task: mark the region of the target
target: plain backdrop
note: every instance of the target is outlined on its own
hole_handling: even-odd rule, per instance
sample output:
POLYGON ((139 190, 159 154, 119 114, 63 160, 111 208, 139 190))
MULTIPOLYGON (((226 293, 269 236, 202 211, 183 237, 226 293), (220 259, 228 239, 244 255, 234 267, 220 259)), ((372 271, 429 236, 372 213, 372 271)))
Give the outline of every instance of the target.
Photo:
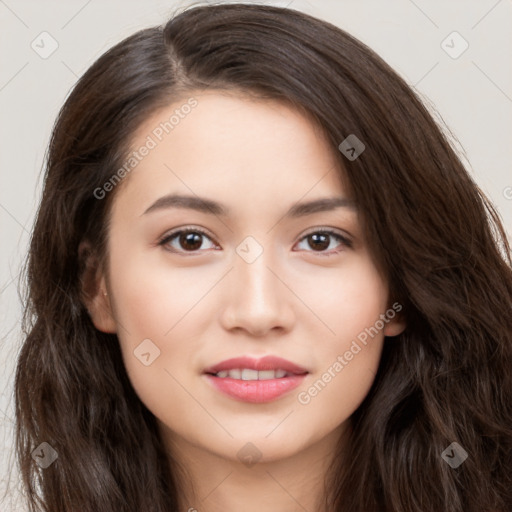
MULTIPOLYGON (((0 405, 0 510, 5 511, 22 510, 19 504, 19 481, 13 459, 13 384, 15 364, 21 341, 20 329, 21 305, 18 292, 18 275, 26 252, 41 191, 41 169, 52 126, 59 109, 75 82, 102 53, 125 37, 142 28, 163 23, 178 6, 185 7, 193 2, 162 0, 133 1, 105 0, 54 1, 0 0, 0 139, 2 143, 0 154, 0 405), (50 56, 43 54, 58 45, 50 56)), ((510 170, 512 139, 512 3, 508 0, 386 0, 287 0, 249 3, 266 3, 294 8, 336 24, 369 45, 414 87, 439 121, 444 123, 457 139, 454 143, 475 180, 498 208, 510 236, 512 232, 512 174, 510 170)))

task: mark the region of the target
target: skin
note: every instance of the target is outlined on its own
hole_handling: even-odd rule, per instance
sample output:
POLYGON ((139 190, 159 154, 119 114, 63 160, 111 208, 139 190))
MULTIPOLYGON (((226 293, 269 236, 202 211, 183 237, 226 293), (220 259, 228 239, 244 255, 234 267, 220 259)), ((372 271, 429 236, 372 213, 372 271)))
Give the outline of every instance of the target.
MULTIPOLYGON (((386 279, 380 275, 366 247, 357 210, 346 206, 293 218, 283 216, 294 203, 335 196, 349 198, 333 149, 310 120, 284 104, 216 91, 191 94, 199 103, 138 165, 115 191, 108 242, 108 273, 98 269, 95 290, 87 304, 96 329, 118 335, 127 372, 140 399, 156 417, 170 456, 182 466, 189 476, 181 482, 182 508, 211 512, 231 510, 318 511, 328 464, 333 459, 338 438, 348 439, 350 417, 366 396, 375 378, 385 337, 398 335, 406 326, 398 314, 306 405, 298 402, 299 393, 309 389, 350 347, 353 340, 391 307, 386 279), (232 357, 247 355, 257 358, 272 354, 288 359, 310 371, 300 387, 268 404, 245 403, 226 396, 209 385, 202 373, 206 367, 232 357), (222 203, 231 212, 224 217, 182 208, 162 208, 143 214, 158 198, 170 193, 205 197, 222 203), (157 241, 176 227, 199 227, 210 233, 193 253, 176 238, 163 247, 157 241), (331 236, 320 250, 304 236, 315 232, 326 227, 351 239, 352 247, 331 236), (262 254, 250 264, 237 254, 236 248, 249 235, 264 249, 262 254), (151 339, 161 354, 147 367, 133 353, 143 339, 151 339), (259 450, 261 458, 250 468, 236 454, 250 442, 259 450)), ((151 116, 134 135, 133 148, 140 147, 158 124, 169 117, 188 97, 151 116)))

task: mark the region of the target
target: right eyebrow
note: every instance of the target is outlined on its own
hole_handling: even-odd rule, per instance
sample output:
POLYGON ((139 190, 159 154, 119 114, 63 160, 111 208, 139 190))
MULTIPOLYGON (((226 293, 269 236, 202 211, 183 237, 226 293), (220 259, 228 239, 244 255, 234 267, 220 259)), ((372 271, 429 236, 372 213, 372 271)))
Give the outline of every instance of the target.
POLYGON ((173 194, 169 194, 158 199, 144 211, 143 215, 157 210, 169 208, 181 208, 192 209, 204 213, 209 213, 215 215, 224 216, 228 215, 229 211, 228 209, 217 202, 209 199, 193 196, 173 194))

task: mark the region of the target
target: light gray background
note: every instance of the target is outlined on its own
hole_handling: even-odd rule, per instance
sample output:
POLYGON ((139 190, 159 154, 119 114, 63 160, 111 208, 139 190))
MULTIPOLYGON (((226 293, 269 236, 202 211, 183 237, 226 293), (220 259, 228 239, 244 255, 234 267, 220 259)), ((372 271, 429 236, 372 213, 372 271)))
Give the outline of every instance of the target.
MULTIPOLYGON (((17 474, 14 470, 9 484, 9 467, 13 466, 12 443, 13 409, 12 390, 15 360, 20 344, 20 323, 21 307, 17 290, 20 265, 25 255, 41 189, 40 172, 52 125, 59 109, 76 80, 103 52, 128 35, 142 28, 163 23, 176 6, 185 6, 193 3, 168 0, 134 1, 56 1, 0 0, 0 113, 2 150, 0 154, 0 420, 0 510, 18 510, 19 486, 17 474), (30 46, 46 30, 58 43, 58 49, 46 59, 41 58, 30 46)), ((510 170, 512 139, 512 5, 510 0, 387 0, 285 0, 272 2, 249 2, 289 6, 334 23, 357 37, 375 50, 416 89, 438 118, 443 120, 458 140, 457 147, 472 175, 498 208, 510 236, 512 232, 512 174, 510 170), (468 49, 456 59, 449 56, 440 44, 452 31, 457 31, 469 44, 468 49)), ((445 43, 452 53, 460 48, 461 41, 451 37, 445 43)))

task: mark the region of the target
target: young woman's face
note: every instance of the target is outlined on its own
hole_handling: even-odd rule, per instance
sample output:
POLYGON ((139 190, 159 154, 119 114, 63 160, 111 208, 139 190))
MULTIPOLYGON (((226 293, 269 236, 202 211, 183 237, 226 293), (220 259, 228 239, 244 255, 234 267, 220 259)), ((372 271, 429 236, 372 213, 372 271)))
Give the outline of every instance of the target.
POLYGON ((251 443, 259 450, 252 455, 262 461, 288 457, 344 430, 349 419, 369 391, 376 374, 385 335, 397 335, 403 328, 389 301, 387 284, 376 268, 366 246, 356 208, 342 184, 333 151, 318 129, 299 113, 277 102, 256 101, 212 91, 176 103, 150 117, 137 133, 133 148, 138 151, 137 164, 116 193, 111 213, 108 280, 101 278, 106 310, 99 306, 91 315, 99 330, 117 333, 128 375, 140 399, 158 420, 163 431, 176 445, 187 444, 225 458, 242 460, 252 449, 245 443, 251 443), (225 360, 243 357, 257 360, 273 355, 299 367, 295 373, 282 361, 251 369, 251 361, 235 362, 229 366, 236 371, 215 376, 204 373, 225 360), (329 205, 332 199, 340 199, 336 206, 329 205))

